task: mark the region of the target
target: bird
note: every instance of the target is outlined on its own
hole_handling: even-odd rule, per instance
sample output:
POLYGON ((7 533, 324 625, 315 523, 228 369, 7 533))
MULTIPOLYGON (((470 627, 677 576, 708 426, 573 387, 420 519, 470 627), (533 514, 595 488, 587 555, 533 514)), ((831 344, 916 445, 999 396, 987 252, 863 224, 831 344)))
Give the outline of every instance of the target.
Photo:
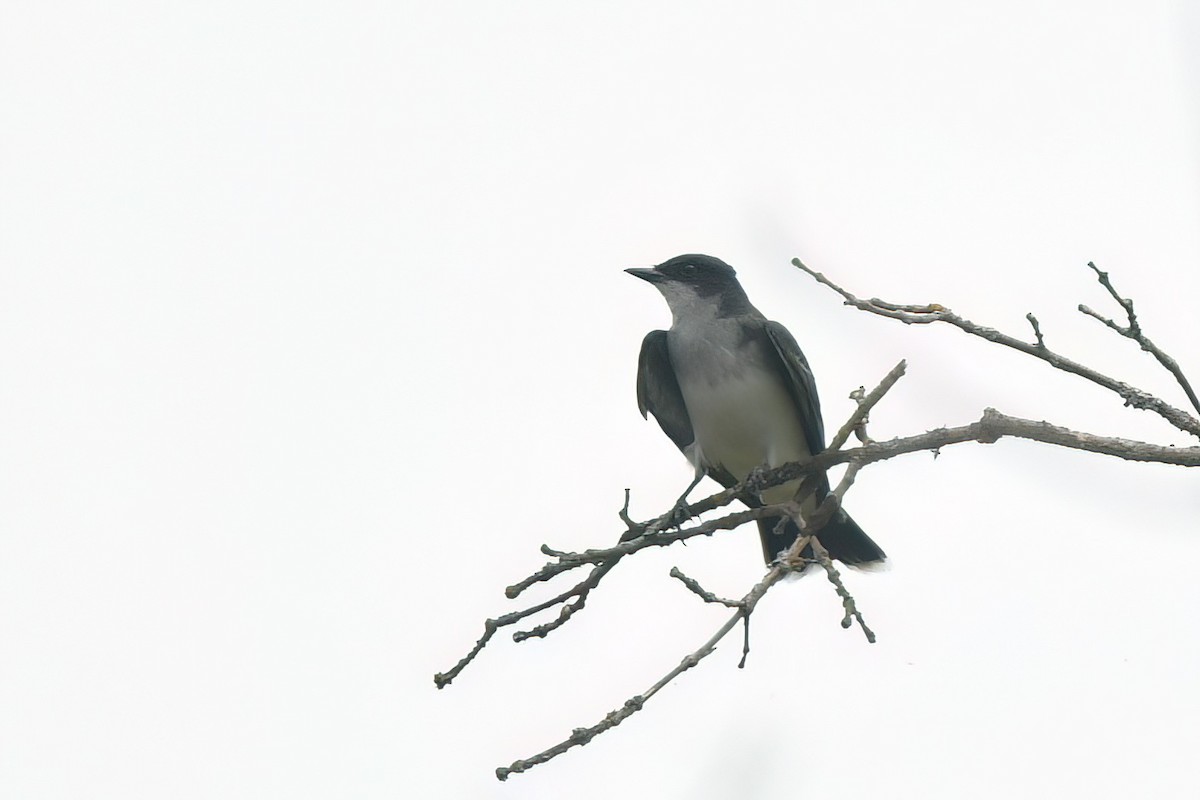
MULTIPOLYGON (((807 458, 825 449, 823 422, 813 372, 794 336, 780 323, 768 320, 749 300, 732 267, 712 255, 680 255, 651 268, 629 268, 624 271, 652 284, 664 296, 673 319, 669 330, 652 330, 643 339, 638 362, 636 401, 644 419, 649 413, 695 469, 695 478, 676 506, 683 507, 688 494, 705 475, 729 488, 760 470, 807 458)), ((831 557, 853 567, 870 568, 884 563, 887 554, 841 509, 816 535, 831 557)), ((757 520, 765 562, 772 564, 799 536, 799 528, 790 517, 757 520)), ((760 491, 757 505, 786 502, 795 498, 801 479, 760 491)), ((827 475, 816 475, 816 488, 801 504, 801 517, 808 518, 830 491, 827 475)))

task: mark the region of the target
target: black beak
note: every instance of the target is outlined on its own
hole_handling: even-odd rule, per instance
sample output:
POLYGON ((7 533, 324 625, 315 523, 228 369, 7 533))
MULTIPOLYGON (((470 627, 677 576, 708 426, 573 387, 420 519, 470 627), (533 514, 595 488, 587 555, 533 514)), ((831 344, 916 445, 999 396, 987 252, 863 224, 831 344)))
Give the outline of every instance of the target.
POLYGON ((634 276, 652 283, 662 282, 666 277, 655 268, 629 268, 624 271, 634 276))

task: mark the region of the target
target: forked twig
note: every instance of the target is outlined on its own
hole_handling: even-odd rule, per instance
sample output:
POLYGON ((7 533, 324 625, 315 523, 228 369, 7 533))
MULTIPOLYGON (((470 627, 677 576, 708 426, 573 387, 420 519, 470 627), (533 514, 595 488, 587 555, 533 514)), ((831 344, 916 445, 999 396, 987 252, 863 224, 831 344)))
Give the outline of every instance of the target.
POLYGON ((897 304, 875 298, 868 300, 860 299, 819 273, 811 269, 797 258, 792 261, 794 265, 843 297, 845 304, 877 315, 900 320, 906 324, 930 324, 936 322, 944 322, 972 335, 1022 352, 1044 361, 1058 369, 1082 377, 1115 393, 1122 398, 1126 405, 1155 412, 1180 430, 1200 437, 1200 420, 1188 413, 1147 392, 1098 372, 1049 349, 1040 335, 1040 329, 1031 319, 1038 341, 1032 344, 970 321, 953 313, 950 309, 936 303, 923 305, 897 304))
POLYGON ((1078 306, 1079 311, 1098 320, 1121 335, 1138 343, 1142 350, 1152 354, 1164 368, 1174 376, 1196 411, 1200 413, 1200 401, 1178 363, 1145 336, 1137 319, 1132 299, 1123 298, 1115 289, 1110 280, 1108 273, 1100 270, 1093 262, 1088 262, 1088 266, 1097 274, 1098 281, 1105 287, 1116 302, 1125 310, 1128 323, 1124 328, 1111 319, 1103 316, 1084 304, 1078 306))

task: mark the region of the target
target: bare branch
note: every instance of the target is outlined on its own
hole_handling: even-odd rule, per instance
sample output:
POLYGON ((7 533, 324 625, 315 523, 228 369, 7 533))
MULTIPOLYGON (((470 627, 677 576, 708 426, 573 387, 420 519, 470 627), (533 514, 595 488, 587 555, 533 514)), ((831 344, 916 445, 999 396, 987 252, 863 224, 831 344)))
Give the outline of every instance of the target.
POLYGON ((825 570, 828 580, 833 584, 838 595, 842 600, 845 614, 841 623, 843 628, 850 628, 852 621, 857 621, 868 642, 873 644, 877 641, 875 634, 866 624, 861 614, 857 608, 855 600, 845 587, 841 580, 840 574, 833 564, 828 552, 814 536, 812 543, 812 547, 816 560, 825 570))
MULTIPOLYGON (((744 667, 749 650, 749 619, 758 603, 770 588, 799 565, 807 563, 801 553, 811 547, 842 599, 846 614, 842 627, 849 627, 851 617, 858 621, 870 643, 875 641, 875 635, 866 625, 857 609, 853 598, 845 588, 826 551, 814 534, 829 517, 824 515, 819 523, 811 524, 801 517, 798 502, 780 504, 782 510, 794 519, 802 533, 783 556, 770 567, 762 580, 739 601, 723 600, 702 589, 697 582, 673 567, 671 574, 708 602, 719 602, 737 608, 736 612, 724 623, 712 637, 644 692, 629 699, 619 708, 591 727, 575 729, 570 737, 529 758, 516 761, 508 767, 497 768, 496 775, 502 781, 512 774, 522 772, 548 761, 575 746, 586 744, 598 735, 614 727, 643 708, 647 700, 685 671, 695 666, 714 651, 717 645, 740 621, 744 622, 746 631, 740 668, 744 667)), ((844 482, 838 486, 844 492, 851 484, 844 482)), ((832 496, 835 505, 841 496, 832 496)))
MULTIPOLYGON (((870 644, 876 643, 875 633, 867 626, 852 596, 841 581, 840 574, 833 564, 828 552, 816 536, 812 536, 811 548, 815 560, 825 571, 828 579, 834 586, 837 593, 842 600, 845 613, 841 624, 843 628, 848 628, 856 620, 870 644)), ((833 516, 849 488, 853 485, 858 472, 863 465, 857 462, 851 462, 838 485, 823 502, 816 515, 819 519, 818 525, 822 525, 833 516)), ((803 525, 798 506, 793 509, 793 518, 799 525, 803 525)))
POLYGON ((1132 299, 1123 298, 1114 288, 1107 273, 1097 268, 1093 262, 1088 262, 1088 266, 1097 274, 1098 281, 1105 287, 1113 298, 1126 311, 1128 326, 1124 327, 1096 312, 1082 303, 1078 307, 1079 311, 1100 321, 1121 335, 1137 342, 1143 350, 1153 355, 1163 367, 1173 375, 1185 393, 1194 408, 1200 413, 1200 401, 1177 362, 1147 338, 1141 328, 1135 313, 1132 299))
MULTIPOLYGON (((867 426, 870 421, 868 414, 854 427, 853 432, 857 440, 861 443, 865 444, 871 442, 872 440, 867 431, 867 426)), ((865 387, 861 386, 849 393, 849 399, 853 400, 857 403, 861 404, 865 397, 865 387)))
POLYGON ((842 296, 846 304, 867 312, 899 320, 908 324, 928 324, 943 321, 965 332, 1038 358, 1063 371, 1080 376, 1119 395, 1127 406, 1153 411, 1181 430, 1200 437, 1200 420, 1184 411, 1149 393, 1100 373, 1052 351, 1041 343, 1031 344, 962 318, 940 304, 916 305, 899 305, 877 299, 861 300, 806 266, 798 258, 791 261, 794 265, 842 296))
POLYGON ((851 462, 837 487, 836 486, 830 494, 840 503, 845 494, 853 484, 859 471, 863 465, 855 462, 851 462))
POLYGON ((629 506, 631 494, 631 490, 627 487, 624 491, 624 502, 623 507, 619 510, 618 515, 621 520, 626 523, 628 531, 632 531, 636 528, 636 524, 631 518, 629 514, 629 506))
MULTIPOLYGON (((936 429, 923 434, 876 442, 847 450, 827 451, 806 461, 787 464, 758 475, 758 486, 767 487, 779 485, 845 462, 860 467, 903 454, 924 451, 938 452, 946 446, 968 442, 991 444, 1006 436, 1025 439, 1129 460, 1192 467, 1200 467, 1200 446, 1172 447, 1081 432, 1043 422, 1008 416, 994 409, 986 409, 979 421, 958 427, 936 429)), ((621 557, 648 547, 659 547, 697 536, 735 528, 751 520, 779 516, 783 504, 743 510, 687 529, 667 532, 655 531, 653 522, 644 525, 653 532, 624 541, 612 548, 560 554, 536 573, 508 588, 505 593, 512 598, 529 586, 584 565, 596 564, 586 579, 562 594, 526 609, 486 621, 484 633, 471 652, 451 670, 434 676, 439 688, 449 684, 481 650, 496 630, 559 604, 572 601, 553 622, 521 634, 520 639, 542 636, 563 624, 584 605, 587 595, 621 557)), ((728 504, 745 490, 740 484, 692 505, 691 509, 712 509, 728 504)), ((840 497, 858 472, 849 469, 832 495, 840 497)))
POLYGON ((853 481, 853 475, 861 466, 853 464, 847 469, 847 476, 828 498, 834 505, 824 504, 818 512, 821 521, 811 524, 801 517, 799 504, 793 501, 771 509, 777 514, 782 510, 794 519, 802 533, 783 556, 769 568, 765 577, 740 600, 734 601, 719 598, 700 587, 699 583, 674 567, 670 574, 707 602, 719 603, 738 609, 710 639, 689 655, 645 692, 630 699, 620 708, 611 712, 600 722, 590 727, 575 729, 570 737, 531 757, 497 769, 496 776, 503 781, 511 774, 525 771, 564 753, 572 747, 588 743, 596 736, 614 727, 644 707, 645 702, 671 681, 715 651, 717 645, 741 620, 745 627, 743 653, 738 668, 744 668, 749 651, 749 619, 758 602, 775 583, 807 561, 800 554, 810 546, 842 599, 846 614, 842 627, 848 627, 852 618, 857 620, 869 642, 875 643, 875 635, 866 624, 829 558, 829 554, 813 534, 832 516, 827 510, 834 509, 853 481))
MULTIPOLYGON (((939 449, 949 445, 972 441, 991 444, 1006 436, 1025 439, 1135 461, 1152 462, 1192 467, 1200 466, 1200 446, 1186 447, 1172 447, 1113 437, 1106 437, 1072 430, 1043 421, 1035 421, 1009 416, 989 407, 978 421, 961 427, 936 429, 923 434, 889 440, 831 454, 824 453, 806 462, 804 472, 808 472, 812 465, 828 466, 848 462, 866 465, 904 453, 939 449)), ((800 473, 791 465, 784 465, 766 476, 773 481, 778 477, 792 480, 800 473)))
POLYGON ((717 643, 727 635, 738 623, 749 616, 765 593, 789 571, 787 567, 777 564, 771 568, 760 582, 738 602, 739 608, 718 630, 713 636, 695 651, 685 656, 679 664, 656 682, 644 692, 629 699, 620 708, 609 713, 597 724, 587 728, 576 728, 570 737, 527 759, 517 760, 507 767, 497 768, 496 773, 498 780, 505 781, 510 774, 519 773, 546 762, 575 746, 586 744, 598 735, 616 726, 643 707, 646 702, 678 676, 698 663, 715 651, 717 643))
POLYGON ((700 597, 707 603, 720 604, 732 608, 742 608, 741 601, 735 601, 719 597, 711 592, 704 590, 696 580, 689 577, 676 567, 672 567, 669 575, 681 581, 687 588, 700 597))
POLYGON ((1025 439, 1135 461, 1151 462, 1191 467, 1200 466, 1200 446, 1186 447, 1165 446, 1121 438, 1107 437, 1072 430, 1043 421, 1036 421, 1010 416, 989 407, 977 422, 953 428, 938 428, 922 434, 871 443, 863 446, 835 452, 826 451, 808 460, 784 465, 765 472, 762 477, 765 485, 772 486, 794 480, 802 475, 843 463, 866 465, 907 453, 938 450, 949 445, 971 442, 991 444, 1006 436, 1025 439))
MULTIPOLYGON (((438 672, 434 677, 435 685, 440 689, 450 684, 475 658, 499 628, 512 625, 534 614, 575 598, 574 603, 564 605, 555 627, 565 623, 574 612, 582 608, 591 589, 595 587, 603 576, 615 565, 618 560, 614 559, 595 567, 585 579, 571 589, 541 603, 485 621, 485 631, 470 652, 465 656, 452 668, 444 673, 438 672)), ((534 636, 543 636, 553 628, 549 628, 538 633, 526 631, 520 640, 534 636)))

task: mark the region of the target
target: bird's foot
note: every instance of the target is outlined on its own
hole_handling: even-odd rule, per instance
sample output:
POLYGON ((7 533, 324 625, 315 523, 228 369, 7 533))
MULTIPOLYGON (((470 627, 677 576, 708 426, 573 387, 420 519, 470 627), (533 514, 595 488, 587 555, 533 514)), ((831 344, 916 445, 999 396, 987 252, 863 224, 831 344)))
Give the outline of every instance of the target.
POLYGON ((703 473, 699 473, 680 496, 668 514, 665 528, 674 528, 679 529, 686 522, 695 515, 691 512, 687 502, 687 498, 690 493, 703 478, 703 473))
POLYGON ((762 486, 765 481, 765 475, 771 468, 768 464, 764 463, 753 468, 748 474, 743 483, 750 491, 756 493, 762 489, 762 486))
POLYGON ((679 498, 668 514, 668 520, 665 527, 679 529, 693 516, 686 501, 686 496, 679 498))

